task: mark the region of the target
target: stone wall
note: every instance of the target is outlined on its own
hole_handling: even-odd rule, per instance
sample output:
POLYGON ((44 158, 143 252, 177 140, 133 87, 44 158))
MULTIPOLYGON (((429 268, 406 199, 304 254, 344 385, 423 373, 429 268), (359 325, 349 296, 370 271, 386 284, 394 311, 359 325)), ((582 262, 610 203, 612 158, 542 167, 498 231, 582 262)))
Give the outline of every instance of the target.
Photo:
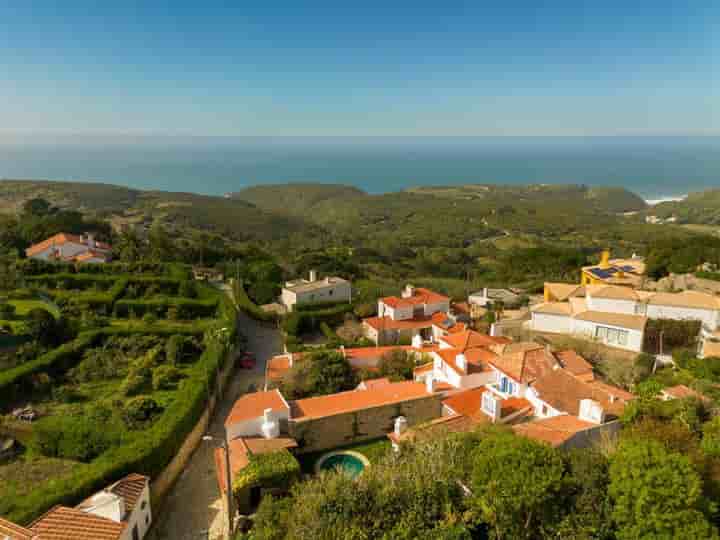
MULTIPOLYGON (((207 433, 210 419, 217 403, 218 387, 216 386, 215 390, 211 396, 205 411, 172 460, 166 467, 151 483, 151 493, 152 507, 156 509, 154 514, 160 514, 159 510, 163 500, 174 483, 184 470, 198 446, 202 441, 202 437, 207 433)), ((229 378, 235 367, 235 355, 230 352, 225 366, 219 374, 218 383, 221 392, 226 386, 229 378)))
POLYGON ((395 419, 399 416, 405 416, 410 427, 441 416, 441 396, 433 395, 400 403, 375 407, 355 412, 339 414, 326 417, 303 420, 290 420, 288 428, 290 436, 296 439, 299 445, 297 453, 319 451, 381 437, 393 430, 395 419))

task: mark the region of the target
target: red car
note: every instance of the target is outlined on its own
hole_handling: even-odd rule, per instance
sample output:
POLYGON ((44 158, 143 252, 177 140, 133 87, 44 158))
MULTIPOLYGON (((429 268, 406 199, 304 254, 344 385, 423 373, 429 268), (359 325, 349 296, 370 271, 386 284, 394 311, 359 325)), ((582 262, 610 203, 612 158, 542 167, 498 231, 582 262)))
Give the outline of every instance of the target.
POLYGON ((240 360, 240 367, 243 369, 253 369, 256 364, 255 356, 251 353, 245 353, 240 360))

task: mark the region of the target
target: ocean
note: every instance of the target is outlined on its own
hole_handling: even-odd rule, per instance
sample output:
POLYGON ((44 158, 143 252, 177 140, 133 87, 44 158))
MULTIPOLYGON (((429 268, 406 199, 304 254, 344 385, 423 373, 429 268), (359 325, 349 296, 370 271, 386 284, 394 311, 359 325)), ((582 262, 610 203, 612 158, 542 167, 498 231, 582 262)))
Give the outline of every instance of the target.
POLYGON ((650 200, 680 197, 687 193, 720 186, 720 137, 336 137, 157 137, 151 136, 129 137, 4 137, 0 138, 0 178, 98 181, 138 188, 220 195, 258 184, 297 182, 343 183, 356 186, 370 193, 382 193, 419 185, 443 185, 471 183, 525 184, 530 183, 563 183, 622 186, 650 200))

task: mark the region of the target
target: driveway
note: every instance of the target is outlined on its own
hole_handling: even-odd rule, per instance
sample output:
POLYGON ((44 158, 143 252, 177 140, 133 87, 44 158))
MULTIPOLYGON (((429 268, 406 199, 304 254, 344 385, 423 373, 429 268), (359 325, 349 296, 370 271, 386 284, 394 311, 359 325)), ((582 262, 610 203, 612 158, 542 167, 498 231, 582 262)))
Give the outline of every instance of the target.
MULTIPOLYGON (((156 524, 153 530, 155 540, 181 540, 220 539, 224 537, 226 518, 222 510, 222 500, 217 484, 213 457, 214 443, 203 442, 194 453, 184 472, 170 491, 162 507, 156 510, 163 513, 155 516, 156 524)), ((218 405, 213 416, 209 431, 212 436, 222 438, 224 434, 224 421, 237 398, 248 390, 251 385, 260 390, 264 383, 265 364, 269 358, 281 351, 281 338, 276 326, 257 322, 240 312, 238 320, 238 327, 248 340, 248 350, 253 352, 257 359, 257 364, 253 370, 237 369, 232 376, 218 405)))

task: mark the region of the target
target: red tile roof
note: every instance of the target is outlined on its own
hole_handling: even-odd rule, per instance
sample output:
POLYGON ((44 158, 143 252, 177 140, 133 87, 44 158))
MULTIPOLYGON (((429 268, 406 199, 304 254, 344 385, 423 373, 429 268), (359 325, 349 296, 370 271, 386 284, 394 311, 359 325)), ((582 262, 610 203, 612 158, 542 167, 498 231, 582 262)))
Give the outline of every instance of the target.
POLYGON ((442 337, 441 340, 451 347, 458 348, 464 350, 471 348, 482 347, 488 347, 492 345, 511 343, 511 340, 505 337, 494 337, 479 333, 472 330, 466 330, 466 331, 442 337))
POLYGON ((269 380, 275 382, 280 381, 290 369, 292 364, 291 358, 292 354, 285 354, 273 357, 267 361, 266 368, 266 375, 269 380))
MULTIPOLYGON (((26 256, 32 256, 54 246, 59 246, 68 243, 74 243, 83 245, 87 245, 87 241, 82 241, 81 236, 64 233, 59 233, 37 244, 33 245, 26 249, 26 256)), ((95 244, 98 250, 110 250, 111 246, 105 243, 96 241, 95 244)))
POLYGON ((662 390, 662 392, 672 398, 677 399, 682 399, 692 397, 703 398, 702 394, 695 391, 685 385, 678 385, 669 387, 662 390))
POLYGON ((384 377, 383 378, 363 380, 358 386, 358 389, 363 390, 368 390, 373 389, 391 384, 390 378, 384 377))
POLYGON ((36 534, 28 529, 21 527, 0 517, 0 538, 8 537, 11 540, 32 540, 37 538, 36 534))
POLYGON ((581 420, 578 417, 570 415, 562 415, 558 416, 536 420, 529 422, 513 425, 512 429, 519 435, 543 442, 549 443, 553 446, 559 446, 580 432, 595 427, 595 424, 581 420))
POLYGON ((441 402, 456 414, 470 417, 474 417, 481 412, 482 395, 486 390, 485 386, 465 391, 455 394, 441 402))
POLYGON ((515 343, 494 347, 493 351, 499 356, 489 362, 497 369, 518 382, 525 383, 530 383, 553 369, 558 363, 554 356, 550 355, 542 345, 526 342, 524 343, 515 343))
POLYGON ((419 287, 414 289, 414 292, 412 296, 406 298, 394 296, 384 297, 379 300, 393 309, 398 307, 411 306, 426 304, 433 304, 443 302, 449 302, 449 297, 440 294, 428 289, 419 287))
POLYGON ((367 324, 376 330, 398 330, 417 329, 430 328, 433 324, 431 316, 416 317, 411 319, 401 320, 395 320, 388 316, 382 317, 374 317, 363 319, 363 323, 367 324))
POLYGON ((393 431, 387 435, 390 440, 396 443, 418 439, 427 439, 452 433, 467 432, 474 430, 478 425, 489 422, 488 418, 482 415, 475 418, 471 418, 463 415, 451 415, 441 417, 419 425, 413 428, 408 429, 398 437, 393 431))
POLYGON ((129 513, 132 512, 135 506, 149 482, 149 477, 133 473, 118 481, 107 489, 107 490, 124 499, 126 511, 129 513))
POLYGON ((298 400, 291 403, 292 411, 291 416, 292 420, 305 420, 330 416, 417 399, 428 397, 432 394, 428 393, 424 384, 411 381, 404 381, 386 385, 373 389, 361 391, 353 390, 329 395, 298 400))
POLYGON ((436 352, 450 368, 460 375, 470 374, 491 371, 490 362, 497 356, 487 349, 479 348, 465 350, 458 348, 451 348, 449 349, 441 349, 436 352), (467 368, 464 370, 457 365, 457 356, 464 353, 467 363, 467 368))
POLYGON ((585 379, 590 380, 594 378, 592 365, 581 356, 572 350, 567 350, 563 351, 559 351, 554 353, 562 366, 565 369, 575 376, 585 379))
POLYGON ((241 422, 262 416, 265 409, 271 409, 275 412, 284 411, 289 411, 288 406, 278 390, 277 389, 269 391, 256 392, 243 395, 236 401, 226 420, 225 425, 228 426, 241 422))
POLYGON ((77 509, 60 506, 56 506, 30 525, 29 529, 40 536, 40 540, 118 540, 126 527, 126 523, 119 523, 106 518, 87 513, 77 509))

